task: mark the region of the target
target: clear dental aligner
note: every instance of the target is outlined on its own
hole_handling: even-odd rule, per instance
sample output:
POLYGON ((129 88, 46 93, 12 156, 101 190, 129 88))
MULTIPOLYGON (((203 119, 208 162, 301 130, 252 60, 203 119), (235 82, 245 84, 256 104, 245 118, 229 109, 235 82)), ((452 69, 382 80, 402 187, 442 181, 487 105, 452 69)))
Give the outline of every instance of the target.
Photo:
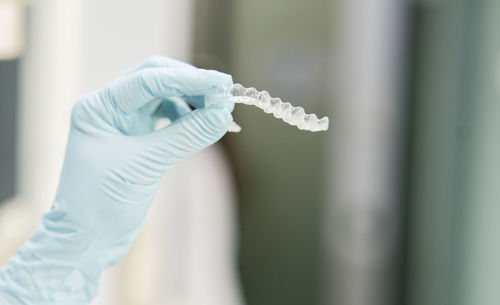
POLYGON ((302 107, 295 107, 288 103, 284 102, 279 98, 274 98, 266 91, 257 91, 254 87, 246 88, 240 84, 236 83, 233 86, 230 92, 230 101, 236 103, 240 103, 248 105, 253 105, 261 109, 267 113, 272 113, 274 117, 281 119, 288 124, 296 127, 301 130, 306 130, 314 132, 327 130, 329 126, 329 118, 326 116, 320 119, 314 114, 306 114, 302 107))

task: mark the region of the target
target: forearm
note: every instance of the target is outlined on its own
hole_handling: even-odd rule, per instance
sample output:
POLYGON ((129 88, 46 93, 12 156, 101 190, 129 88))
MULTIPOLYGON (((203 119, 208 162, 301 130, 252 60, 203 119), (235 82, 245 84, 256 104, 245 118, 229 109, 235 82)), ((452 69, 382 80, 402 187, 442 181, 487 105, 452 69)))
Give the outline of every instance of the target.
POLYGON ((20 304, 24 305, 59 304, 87 304, 97 293, 98 280, 102 271, 109 262, 109 258, 104 255, 95 255, 100 250, 97 246, 101 243, 96 236, 89 232, 84 232, 66 224, 71 223, 70 216, 57 209, 53 209, 44 215, 34 236, 24 243, 16 254, 0 272, 0 304, 20 304))

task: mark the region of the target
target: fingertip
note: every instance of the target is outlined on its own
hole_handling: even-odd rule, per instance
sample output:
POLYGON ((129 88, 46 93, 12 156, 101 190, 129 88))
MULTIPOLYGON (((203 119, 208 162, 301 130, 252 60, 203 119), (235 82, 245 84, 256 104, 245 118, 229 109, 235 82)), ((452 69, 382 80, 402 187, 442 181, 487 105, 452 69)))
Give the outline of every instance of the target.
POLYGON ((205 70, 208 75, 210 80, 211 80, 213 85, 217 87, 223 87, 228 88, 232 86, 233 84, 232 75, 224 73, 219 71, 213 70, 205 70))
POLYGON ((230 111, 224 106, 222 107, 211 107, 204 109, 206 112, 208 117, 213 117, 213 126, 217 126, 221 130, 227 131, 231 122, 233 121, 233 118, 230 111))
MULTIPOLYGON (((234 120, 232 115, 231 113, 232 109, 230 110, 229 111, 226 107, 224 110, 226 123, 227 128, 229 128, 229 126, 233 120, 234 120)), ((231 104, 233 108, 234 110, 234 104, 231 104)))
POLYGON ((233 103, 227 103, 223 106, 231 113, 232 113, 235 107, 235 104, 233 103))
POLYGON ((207 70, 212 76, 213 84, 213 88, 205 97, 204 102, 204 106, 211 106, 216 105, 226 109, 230 112, 232 112, 234 108, 234 103, 229 102, 229 98, 231 90, 233 84, 232 75, 213 70, 207 70))

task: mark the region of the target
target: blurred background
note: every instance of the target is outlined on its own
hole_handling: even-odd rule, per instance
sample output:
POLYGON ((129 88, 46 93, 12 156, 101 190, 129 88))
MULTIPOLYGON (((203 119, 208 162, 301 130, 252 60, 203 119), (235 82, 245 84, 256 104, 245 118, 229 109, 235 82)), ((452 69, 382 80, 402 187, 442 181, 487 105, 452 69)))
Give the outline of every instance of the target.
POLYGON ((295 129, 253 107, 237 106, 233 117, 244 128, 240 134, 227 134, 221 143, 172 170, 165 178, 149 221, 126 259, 105 273, 99 296, 92 304, 121 304, 377 305, 500 304, 500 221, 500 141, 498 123, 500 116, 500 2, 496 0, 167 0, 40 0, 26 1, 0 0, 0 265, 5 264, 18 246, 35 231, 37 221, 53 200, 63 159, 72 104, 81 94, 105 86, 127 68, 156 53, 232 74, 234 81, 263 90, 312 112, 330 117, 330 131, 312 134, 295 129))

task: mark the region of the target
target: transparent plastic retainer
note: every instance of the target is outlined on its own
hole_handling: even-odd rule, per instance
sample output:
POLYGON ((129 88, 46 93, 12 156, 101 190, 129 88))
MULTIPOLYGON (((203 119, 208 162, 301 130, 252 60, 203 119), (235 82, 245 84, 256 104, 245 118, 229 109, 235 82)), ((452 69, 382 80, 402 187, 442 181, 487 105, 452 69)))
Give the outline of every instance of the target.
MULTIPOLYGON (((266 91, 259 91, 252 87, 246 88, 240 84, 236 83, 232 87, 226 88, 217 88, 216 93, 207 97, 206 106, 217 105, 221 105, 225 103, 235 103, 255 106, 267 113, 271 113, 276 118, 281 119, 288 124, 296 127, 301 130, 305 130, 313 132, 322 131, 326 131, 329 126, 329 118, 325 116, 319 120, 316 114, 306 114, 304 108, 300 107, 295 107, 288 103, 284 102, 279 98, 274 98, 266 91)), ((230 126, 229 132, 237 132, 241 131, 241 127, 234 122, 230 126)))

